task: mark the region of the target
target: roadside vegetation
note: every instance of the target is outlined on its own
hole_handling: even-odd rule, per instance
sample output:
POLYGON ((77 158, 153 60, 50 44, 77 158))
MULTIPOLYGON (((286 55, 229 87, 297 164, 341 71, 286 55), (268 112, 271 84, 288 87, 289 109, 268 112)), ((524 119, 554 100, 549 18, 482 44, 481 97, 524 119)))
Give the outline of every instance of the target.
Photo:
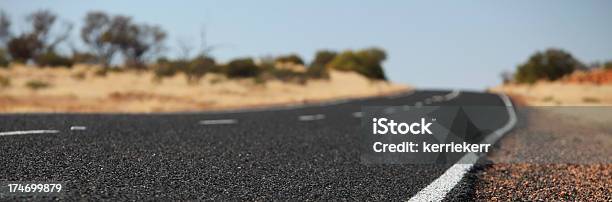
MULTIPOLYGON (((79 29, 79 36, 82 46, 77 47, 72 44, 71 34, 75 28, 72 23, 59 18, 55 13, 47 10, 40 10, 25 17, 26 26, 12 26, 11 20, 5 12, 0 11, 0 67, 9 67, 11 63, 32 65, 38 68, 70 68, 77 64, 87 64, 98 67, 93 75, 103 77, 110 72, 137 71, 151 71, 155 75, 154 80, 161 83, 166 78, 182 74, 188 83, 197 84, 199 80, 209 73, 219 74, 231 79, 244 78, 251 78, 260 83, 273 79, 289 82, 304 83, 313 79, 329 79, 329 70, 349 71, 355 72, 373 80, 386 80, 382 64, 387 55, 381 48, 369 48, 361 50, 347 50, 340 52, 329 50, 317 51, 313 61, 307 62, 296 54, 280 55, 276 57, 252 58, 238 58, 223 62, 217 61, 210 53, 215 49, 211 46, 207 46, 204 38, 201 39, 202 47, 193 54, 193 48, 187 43, 181 43, 178 48, 183 55, 173 58, 163 55, 168 33, 159 26, 135 21, 132 17, 121 15, 112 15, 99 11, 91 11, 84 16, 82 25, 79 29), (13 30, 12 27, 26 27, 22 30, 13 30)), ((74 79, 84 79, 87 75, 74 75, 74 79)), ((46 88, 33 83, 32 89, 46 88)))
MULTIPOLYGON (((502 74, 503 83, 520 83, 532 84, 538 81, 555 81, 563 79, 571 80, 574 73, 579 72, 595 72, 592 70, 601 71, 607 71, 612 70, 612 61, 608 61, 602 64, 597 62, 587 66, 583 63, 575 58, 568 52, 564 50, 551 48, 544 51, 540 51, 535 53, 528 58, 526 62, 517 66, 516 72, 512 73, 507 72, 502 74)), ((574 75, 575 77, 580 75, 574 75)))

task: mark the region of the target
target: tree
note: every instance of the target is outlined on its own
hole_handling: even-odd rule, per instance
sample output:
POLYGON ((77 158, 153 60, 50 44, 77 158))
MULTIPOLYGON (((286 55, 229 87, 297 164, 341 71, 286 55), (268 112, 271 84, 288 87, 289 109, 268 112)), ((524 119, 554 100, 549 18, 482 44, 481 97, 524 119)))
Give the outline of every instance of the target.
POLYGON ((570 54, 560 49, 549 49, 543 52, 537 52, 529 58, 527 62, 518 66, 518 69, 514 76, 516 81, 522 83, 533 83, 538 80, 543 79, 553 81, 573 72, 578 69, 586 69, 585 65, 584 65, 570 54))
POLYGON ((8 42, 7 47, 12 59, 17 62, 25 63, 36 55, 36 51, 41 49, 45 46, 37 39, 35 35, 29 34, 21 34, 20 36, 13 38, 8 42))
POLYGON ((11 23, 9 18, 6 14, 5 12, 0 10, 0 41, 3 45, 11 35, 10 28, 11 23))
POLYGON ((144 68, 144 62, 149 58, 153 57, 161 51, 163 47, 162 43, 166 37, 166 32, 162 30, 159 26, 151 26, 143 24, 144 25, 134 25, 130 27, 129 39, 127 42, 126 46, 120 46, 123 53, 126 58, 126 65, 129 67, 134 67, 140 69, 144 68))
MULTIPOLYGON (((72 28, 71 24, 65 22, 63 27, 62 27, 54 26, 58 16, 47 10, 42 10, 33 13, 27 16, 26 19, 31 25, 31 30, 9 40, 7 45, 10 54, 14 60, 21 62, 26 62, 31 59, 32 59, 39 64, 45 65, 50 64, 60 64, 55 62, 48 62, 51 61, 65 61, 66 57, 57 54, 56 50, 56 46, 67 39, 72 28), (55 28, 56 33, 52 35, 52 29, 55 28)), ((72 63, 62 63, 61 64, 71 64, 72 63)))
POLYGON ((98 11, 94 11, 88 13, 85 18, 85 23, 81 30, 81 37, 84 43, 87 44, 96 56, 97 62, 101 64, 105 67, 109 67, 111 61, 113 57, 118 50, 118 44, 112 43, 109 35, 110 31, 110 19, 108 15, 102 12, 98 11))
POLYGON ((109 43, 114 44, 120 50, 124 57, 126 66, 132 67, 140 69, 145 68, 144 63, 148 56, 152 56, 161 50, 163 41, 166 37, 166 33, 159 26, 151 26, 144 24, 140 25, 132 23, 131 18, 124 16, 114 16, 111 21, 109 29, 104 34, 104 40, 109 43))
POLYGON ((51 66, 71 66, 72 62, 66 57, 57 54, 56 50, 56 46, 67 39, 72 28, 72 24, 68 23, 63 23, 64 27, 56 28, 58 32, 54 35, 51 34, 52 30, 55 26, 57 19, 57 15, 47 10, 41 10, 31 14, 26 18, 31 24, 33 30, 29 33, 30 37, 26 39, 34 40, 39 42, 29 42, 34 44, 37 43, 41 46, 32 46, 37 48, 32 51, 33 55, 31 56, 37 64, 44 66, 50 65, 51 66))

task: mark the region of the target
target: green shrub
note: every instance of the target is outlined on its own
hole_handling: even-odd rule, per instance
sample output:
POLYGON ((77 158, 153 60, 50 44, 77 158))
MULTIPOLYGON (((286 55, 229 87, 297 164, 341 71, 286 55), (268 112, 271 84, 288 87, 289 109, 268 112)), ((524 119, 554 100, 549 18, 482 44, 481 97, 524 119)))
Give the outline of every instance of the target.
POLYGON ((16 62, 21 63, 25 63, 29 60, 33 58, 38 51, 43 48, 42 42, 38 39, 36 35, 32 34, 23 34, 13 38, 9 40, 7 44, 7 48, 12 59, 16 62))
POLYGON ((90 53, 82 52, 74 52, 72 56, 72 59, 73 63, 78 64, 96 64, 98 60, 96 56, 90 53))
POLYGON ((0 49, 0 67, 8 67, 9 62, 10 63, 8 55, 4 49, 0 49))
POLYGON ((600 99, 592 97, 583 97, 583 101, 587 103, 597 103, 601 102, 600 99))
POLYGON ((50 87, 51 85, 48 83, 43 81, 35 80, 31 80, 26 83, 26 87, 30 88, 32 90, 38 90, 50 87))
POLYGON ((273 69, 270 73, 272 77, 281 81, 288 82, 296 82, 302 84, 306 82, 307 76, 306 78, 306 73, 293 71, 289 69, 273 69))
POLYGON ((9 77, 1 76, 0 74, 0 88, 5 88, 10 87, 11 83, 11 81, 9 77))
POLYGON ((298 55, 294 54, 289 54, 291 55, 286 55, 277 57, 275 61, 275 62, 284 63, 290 63, 295 64, 304 65, 304 63, 302 59, 298 55))
POLYGON ((236 59, 231 61, 226 65, 225 70, 226 76, 230 78, 250 77, 254 77, 257 76, 261 72, 259 67, 254 63, 253 59, 249 58, 242 58, 240 59, 236 59))
POLYGON ((607 61, 609 62, 605 62, 603 65, 603 68, 608 70, 612 70, 612 61, 607 61))
POLYGON ((537 52, 529 58, 527 62, 518 66, 518 69, 514 76, 515 81, 521 83, 533 83, 538 80, 543 79, 553 81, 573 72, 574 70, 581 69, 585 69, 585 66, 570 54, 562 50, 556 49, 549 49, 544 52, 537 52))
POLYGON ((39 55, 34 59, 37 64, 41 66, 62 67, 70 67, 73 65, 73 61, 70 58, 59 55, 54 51, 48 51, 44 53, 40 55, 39 55))
POLYGON ((95 76, 101 77, 105 77, 107 74, 109 70, 108 69, 110 68, 97 68, 94 73, 95 76))
POLYGON ((381 63, 386 59, 386 55, 383 50, 375 48, 369 48, 371 49, 366 49, 355 52, 351 51, 345 51, 340 54, 333 59, 326 67, 343 71, 353 71, 358 73, 366 77, 372 79, 387 80, 381 63))
POLYGON ((329 78, 329 74, 325 66, 320 65, 316 65, 308 68, 306 72, 306 76, 309 78, 318 79, 327 79, 329 78))
POLYGON ((309 68, 307 70, 307 76, 310 78, 321 79, 325 79, 329 78, 329 74, 326 67, 338 54, 336 52, 327 50, 316 51, 315 57, 311 63, 309 68))
POLYGON ((190 61, 190 62, 186 69, 184 71, 185 74, 189 83, 194 83, 198 81, 207 73, 213 71, 216 65, 214 59, 209 57, 203 56, 199 56, 190 61))
POLYGON ((171 77, 182 71, 189 65, 189 62, 185 60, 173 60, 161 59, 163 60, 158 60, 158 64, 157 65, 154 69, 154 74, 156 78, 157 79, 161 79, 165 77, 171 77))

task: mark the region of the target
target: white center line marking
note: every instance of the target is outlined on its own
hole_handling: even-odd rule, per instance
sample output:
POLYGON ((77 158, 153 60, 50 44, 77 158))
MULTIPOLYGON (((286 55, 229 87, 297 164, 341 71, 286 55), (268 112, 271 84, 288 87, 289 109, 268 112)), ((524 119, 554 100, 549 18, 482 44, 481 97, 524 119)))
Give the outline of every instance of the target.
POLYGON ((352 116, 357 118, 361 118, 363 115, 363 113, 361 112, 356 112, 352 113, 352 116))
POLYGON ((421 102, 416 102, 415 105, 415 107, 419 108, 423 106, 423 103, 421 102))
POLYGON ((325 118, 325 115, 321 114, 317 114, 313 115, 302 115, 297 118, 301 121, 311 121, 323 119, 325 118))
POLYGON ((70 130, 86 130, 86 127, 84 126, 72 126, 71 125, 70 130))
POLYGON ((52 133, 56 133, 60 132, 57 130, 28 130, 26 131, 16 131, 0 132, 0 136, 20 135, 31 134, 39 134, 52 133))
POLYGON ((402 108, 405 112, 406 111, 410 110, 410 106, 409 105, 406 105, 402 106, 402 108))
POLYGON ((459 96, 461 92, 458 90, 456 89, 451 92, 445 95, 444 96, 446 100, 451 100, 459 96))
POLYGON ((388 114, 392 114, 396 112, 396 109, 393 107, 388 107, 384 109, 384 113, 388 114))
POLYGON ((432 99, 434 102, 440 102, 444 100, 445 99, 444 96, 436 95, 437 96, 433 96, 432 99))
POLYGON ((216 120, 205 120, 199 121, 199 124, 204 125, 212 125, 229 124, 233 124, 237 123, 237 120, 233 119, 218 119, 216 120))

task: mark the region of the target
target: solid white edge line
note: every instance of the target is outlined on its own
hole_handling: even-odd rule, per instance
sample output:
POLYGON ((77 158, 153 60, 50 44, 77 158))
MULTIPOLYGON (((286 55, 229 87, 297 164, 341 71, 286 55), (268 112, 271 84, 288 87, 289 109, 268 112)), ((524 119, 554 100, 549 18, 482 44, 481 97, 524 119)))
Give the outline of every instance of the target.
POLYGON ((210 125, 227 124, 233 124, 237 123, 237 120, 233 119, 218 119, 216 120, 205 120, 199 121, 199 124, 204 125, 210 125))
MULTIPOLYGON (((430 184, 412 197, 409 201, 415 201, 419 202, 424 201, 442 201, 446 196, 463 178, 470 170, 480 157, 480 156, 485 154, 468 153, 461 158, 458 162, 461 162, 461 164, 456 163, 448 169, 440 176, 430 184)), ((503 94, 499 94, 500 97, 505 105, 509 115, 509 120, 504 126, 486 137, 483 143, 493 144, 514 127, 517 121, 517 117, 511 101, 507 95, 503 94)))
POLYGON ((14 131, 0 132, 0 136, 20 135, 32 134, 36 134, 53 133, 57 133, 60 131, 56 130, 28 130, 26 131, 14 131))

